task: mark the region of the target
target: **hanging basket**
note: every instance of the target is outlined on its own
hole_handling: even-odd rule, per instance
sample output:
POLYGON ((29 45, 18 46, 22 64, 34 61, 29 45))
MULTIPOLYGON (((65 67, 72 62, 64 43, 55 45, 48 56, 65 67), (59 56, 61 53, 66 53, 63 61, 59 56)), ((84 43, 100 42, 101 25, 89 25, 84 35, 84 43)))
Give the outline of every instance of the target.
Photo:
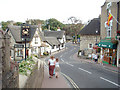
POLYGON ((110 41, 115 44, 118 44, 118 42, 119 41, 115 40, 110 41))

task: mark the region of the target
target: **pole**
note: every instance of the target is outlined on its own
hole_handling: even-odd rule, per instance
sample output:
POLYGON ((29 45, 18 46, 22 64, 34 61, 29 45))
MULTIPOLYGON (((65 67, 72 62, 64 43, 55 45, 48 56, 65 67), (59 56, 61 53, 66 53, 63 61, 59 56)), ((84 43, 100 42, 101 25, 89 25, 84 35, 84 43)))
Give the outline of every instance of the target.
POLYGON ((25 62, 26 60, 26 37, 25 39, 25 62))

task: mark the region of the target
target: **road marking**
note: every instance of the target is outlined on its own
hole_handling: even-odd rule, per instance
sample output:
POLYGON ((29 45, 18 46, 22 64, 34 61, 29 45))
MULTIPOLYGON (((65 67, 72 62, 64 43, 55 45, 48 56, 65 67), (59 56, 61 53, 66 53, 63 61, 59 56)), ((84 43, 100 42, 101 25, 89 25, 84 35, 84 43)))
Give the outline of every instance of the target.
POLYGON ((70 56, 70 59, 72 59, 72 56, 70 56))
POLYGON ((92 73, 84 69, 80 68, 77 69, 79 69, 86 72, 90 74, 92 74, 92 73))
POLYGON ((63 55, 59 56, 62 57, 62 56, 63 55))
POLYGON ((80 90, 76 83, 68 76, 65 74, 61 72, 61 73, 65 78, 69 80, 72 85, 76 90, 80 90))
POLYGON ((101 79, 113 84, 119 87, 120 87, 120 85, 116 84, 116 83, 109 80, 102 77, 100 77, 101 79))
POLYGON ((61 57, 61 61, 63 61, 64 63, 64 61, 61 57))
POLYGON ((71 64, 66 62, 66 64, 67 64, 73 67, 74 65, 71 64))

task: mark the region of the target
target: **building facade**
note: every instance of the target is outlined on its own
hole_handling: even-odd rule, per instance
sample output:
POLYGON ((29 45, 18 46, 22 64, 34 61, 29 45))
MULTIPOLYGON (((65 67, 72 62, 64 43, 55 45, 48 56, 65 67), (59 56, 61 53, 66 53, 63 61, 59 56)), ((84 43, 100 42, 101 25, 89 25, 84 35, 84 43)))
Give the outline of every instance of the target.
POLYGON ((91 22, 87 25, 79 32, 80 36, 80 51, 84 53, 82 54, 86 56, 92 56, 90 55, 94 52, 95 54, 97 51, 97 47, 98 49, 97 44, 100 40, 100 19, 98 18, 94 18, 96 19, 91 20, 91 22))
POLYGON ((101 55, 103 52, 104 56, 104 61, 103 61, 104 63, 118 66, 119 60, 119 50, 120 52, 119 48, 120 44, 119 46, 120 43, 118 39, 117 38, 117 31, 118 31, 120 26, 119 26, 118 22, 120 17, 119 18, 120 12, 120 7, 119 9, 120 5, 119 2, 105 2, 103 6, 100 8, 102 8, 101 11, 101 31, 100 35, 101 39, 100 44, 99 42, 98 46, 101 47, 101 55), (112 19, 110 20, 109 25, 107 25, 109 16, 110 14, 112 15, 112 19))

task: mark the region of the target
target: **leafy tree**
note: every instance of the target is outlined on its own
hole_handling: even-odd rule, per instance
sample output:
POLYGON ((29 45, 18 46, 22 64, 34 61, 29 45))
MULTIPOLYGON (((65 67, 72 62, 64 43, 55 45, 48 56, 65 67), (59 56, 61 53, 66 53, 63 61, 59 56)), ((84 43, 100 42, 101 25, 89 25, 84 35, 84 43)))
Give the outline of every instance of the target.
POLYGON ((14 23, 14 25, 19 26, 21 26, 22 22, 18 22, 14 23))
POLYGON ((43 30, 46 29, 48 29, 56 31, 58 28, 59 26, 61 30, 62 30, 65 25, 63 24, 59 21, 53 18, 46 20, 45 23, 43 30))

